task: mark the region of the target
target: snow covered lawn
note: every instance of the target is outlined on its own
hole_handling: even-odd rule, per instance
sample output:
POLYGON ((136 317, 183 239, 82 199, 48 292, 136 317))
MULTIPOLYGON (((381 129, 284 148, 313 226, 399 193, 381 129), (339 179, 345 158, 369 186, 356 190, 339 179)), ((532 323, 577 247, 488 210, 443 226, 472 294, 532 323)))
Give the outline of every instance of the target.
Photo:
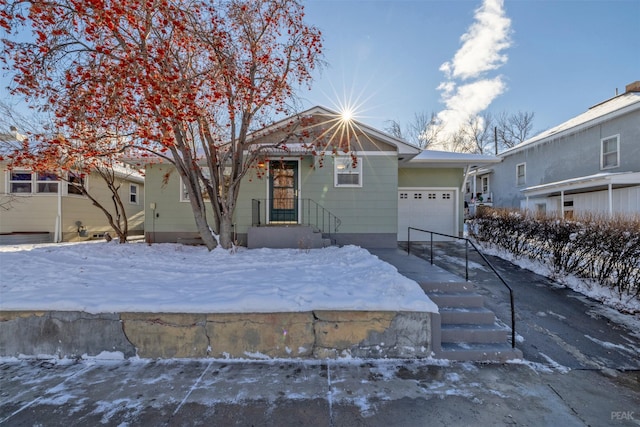
POLYGON ((157 244, 131 243, 123 245, 101 242, 0 246, 0 311, 26 310, 81 311, 92 313, 127 312, 225 313, 244 312, 298 312, 315 310, 394 311, 437 312, 437 307, 424 293, 417 283, 399 274, 396 268, 357 246, 333 247, 312 250, 284 249, 240 249, 234 254, 220 249, 209 252, 206 248, 173 244, 157 244))

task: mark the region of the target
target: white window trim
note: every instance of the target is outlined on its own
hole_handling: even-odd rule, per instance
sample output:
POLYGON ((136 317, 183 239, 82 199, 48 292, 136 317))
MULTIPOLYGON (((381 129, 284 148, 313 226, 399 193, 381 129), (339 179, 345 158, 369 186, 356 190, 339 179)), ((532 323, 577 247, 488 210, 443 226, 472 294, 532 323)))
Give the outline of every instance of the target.
POLYGON ((34 186, 35 184, 35 180, 33 172, 27 169, 16 169, 12 170, 6 170, 6 194, 28 195, 35 194, 35 190, 34 186), (27 192, 12 192, 12 183, 26 183, 29 182, 31 191, 27 192), (29 173, 32 178, 28 181, 15 181, 11 179, 12 173, 29 173))
POLYGON ((357 164, 356 168, 351 168, 351 163, 352 159, 350 155, 337 155, 333 157, 334 175, 334 188, 361 188, 363 185, 363 158, 357 155, 357 164), (347 174, 357 174, 359 177, 358 184, 338 184, 338 174, 347 174), (339 172, 341 169, 338 167, 341 165, 345 166, 349 170, 345 172, 339 172), (345 165, 345 161, 349 162, 345 165))
MULTIPOLYGON (((617 135, 612 135, 601 139, 600 150, 600 169, 603 170, 617 168, 620 166, 620 134, 615 134, 617 135), (604 142, 615 138, 616 145, 616 164, 612 166, 604 166, 604 157, 605 156, 604 149, 604 142)), ((606 154, 611 154, 610 152, 606 154)))
POLYGON ((133 205, 138 205, 140 204, 139 193, 139 185, 134 183, 129 183, 129 203, 133 205), (132 195, 135 195, 135 201, 132 201, 132 195), (132 188, 135 188, 135 192, 132 193, 132 188))
POLYGON ((526 162, 524 162, 516 165, 516 186, 522 186, 526 185, 526 162), (520 182, 520 178, 519 171, 520 166, 522 166, 524 172, 522 176, 522 182, 520 182))
POLYGON ((21 169, 7 170, 5 175, 6 179, 6 194, 26 195, 49 196, 56 196, 60 191, 62 182, 59 178, 55 180, 39 180, 38 176, 41 172, 36 172, 23 168, 19 168, 21 169), (29 192, 12 192, 12 183, 29 183, 31 191, 29 192), (12 173, 26 173, 30 175, 30 181, 16 181, 11 179, 12 173), (43 192, 39 191, 39 184, 56 184, 56 191, 43 192))

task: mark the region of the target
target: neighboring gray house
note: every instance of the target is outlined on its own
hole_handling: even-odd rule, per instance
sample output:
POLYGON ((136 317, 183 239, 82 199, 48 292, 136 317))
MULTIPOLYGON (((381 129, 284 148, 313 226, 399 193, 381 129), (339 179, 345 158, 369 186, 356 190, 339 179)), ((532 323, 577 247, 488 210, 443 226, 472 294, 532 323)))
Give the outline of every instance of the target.
POLYGON ((625 92, 590 108, 586 112, 521 143, 501 154, 502 162, 489 168, 474 170, 474 177, 467 189, 467 200, 474 194, 476 202, 480 194, 483 203, 491 202, 494 207, 521 208, 537 212, 556 213, 565 218, 580 213, 613 214, 640 214, 640 80, 626 86, 625 92))

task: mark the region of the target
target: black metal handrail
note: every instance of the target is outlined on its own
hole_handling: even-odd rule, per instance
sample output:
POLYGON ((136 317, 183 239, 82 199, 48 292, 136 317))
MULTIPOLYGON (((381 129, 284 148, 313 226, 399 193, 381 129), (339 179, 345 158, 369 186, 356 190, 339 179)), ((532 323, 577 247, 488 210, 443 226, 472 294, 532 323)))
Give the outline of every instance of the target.
POLYGON ((411 247, 411 230, 415 230, 421 232, 430 233, 430 262, 433 266, 433 238, 434 234, 441 236, 465 241, 465 280, 469 281, 468 263, 469 265, 469 244, 472 246, 498 278, 509 291, 511 315, 511 338, 512 348, 515 348, 515 313, 513 289, 507 283, 497 270, 493 266, 485 256, 472 241, 466 238, 446 234, 412 227, 408 227, 407 251, 410 255, 411 247))
POLYGON ((276 199, 252 199, 252 225, 256 227, 262 226, 267 224, 267 218, 266 211, 270 206, 272 202, 282 207, 283 212, 277 213, 275 218, 269 217, 269 223, 276 222, 293 222, 314 227, 321 232, 326 234, 330 237, 332 233, 337 233, 342 221, 335 215, 312 199, 284 198, 278 198, 276 199), (295 217, 289 218, 290 212, 295 212, 295 217))

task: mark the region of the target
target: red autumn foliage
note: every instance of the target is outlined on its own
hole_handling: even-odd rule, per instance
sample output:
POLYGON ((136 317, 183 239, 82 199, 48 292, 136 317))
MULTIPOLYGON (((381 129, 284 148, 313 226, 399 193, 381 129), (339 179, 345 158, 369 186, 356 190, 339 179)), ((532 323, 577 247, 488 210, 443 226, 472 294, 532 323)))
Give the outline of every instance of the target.
MULTIPOLYGON (((303 21, 303 7, 298 0, 232 0, 224 2, 205 0, 78 0, 24 1, 14 0, 0 6, 0 26, 11 31, 25 25, 31 28, 33 37, 30 41, 4 40, 4 61, 15 73, 14 93, 41 102, 42 108, 53 111, 58 130, 77 145, 84 158, 98 160, 133 147, 173 164, 186 185, 198 230, 210 250, 216 244, 210 228, 219 234, 221 246, 231 247, 232 218, 242 178, 261 155, 260 150, 250 150, 249 133, 268 124, 274 114, 290 112, 288 104, 298 84, 310 84, 311 73, 318 64, 322 49, 320 32, 303 21), (215 225, 209 226, 205 209, 205 202, 212 203, 215 225), (210 179, 205 178, 202 168, 208 168, 210 179)), ((39 152, 54 159, 59 147, 49 140, 49 148, 39 152)))

